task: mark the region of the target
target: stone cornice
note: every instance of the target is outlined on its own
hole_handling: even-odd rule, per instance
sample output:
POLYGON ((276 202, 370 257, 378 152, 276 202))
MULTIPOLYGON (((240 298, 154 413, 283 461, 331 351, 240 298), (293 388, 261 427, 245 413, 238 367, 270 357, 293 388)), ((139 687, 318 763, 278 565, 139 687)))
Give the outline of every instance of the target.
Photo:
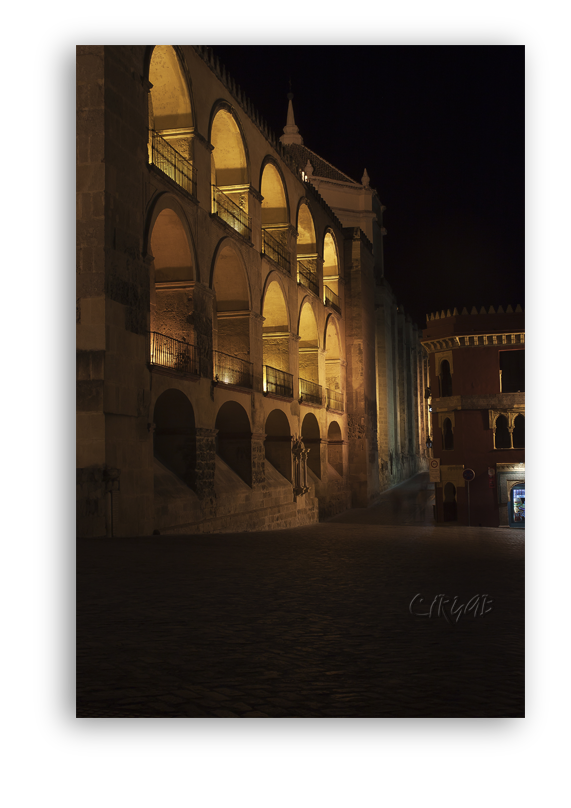
POLYGON ((433 398, 432 403, 433 412, 448 412, 456 410, 488 410, 493 409, 502 411, 519 409, 525 414, 525 392, 521 393, 500 393, 468 395, 461 395, 433 398))
POLYGON ((469 347, 490 347, 499 345, 509 347, 521 347, 525 346, 525 332, 506 332, 502 333, 487 334, 473 335, 475 334, 442 337, 437 339, 435 338, 420 340, 423 347, 430 353, 450 349, 469 347))

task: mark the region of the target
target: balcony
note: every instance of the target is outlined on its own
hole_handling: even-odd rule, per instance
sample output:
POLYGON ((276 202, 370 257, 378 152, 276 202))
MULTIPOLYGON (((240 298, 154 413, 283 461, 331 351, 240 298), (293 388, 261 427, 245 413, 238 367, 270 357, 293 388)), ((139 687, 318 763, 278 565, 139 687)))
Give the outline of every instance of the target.
POLYGON ((313 382, 300 378, 299 379, 299 399, 305 403, 315 404, 319 406, 323 404, 322 386, 313 382))
POLYGON ((196 346, 189 344, 157 332, 150 332, 150 365, 176 371, 181 373, 199 375, 199 362, 196 346))
POLYGON ((163 138, 153 131, 151 133, 151 163, 157 167, 160 171, 172 180, 180 187, 193 196, 196 196, 196 171, 191 163, 181 155, 163 138))
POLYGON ((318 276, 306 265, 299 261, 297 265, 298 271, 298 283, 304 286, 318 296, 319 294, 319 287, 318 276))
POLYGON ((324 289, 324 299, 325 305, 331 307, 341 315, 341 310, 339 297, 327 286, 325 284, 324 289))
POLYGON ((290 251, 267 230, 262 229, 262 254, 266 255, 280 267, 284 271, 290 276, 291 270, 291 266, 290 251))
POLYGON ((249 389, 253 389, 253 382, 252 363, 218 351, 214 351, 214 378, 216 382, 233 385, 249 389))
POLYGON ((263 387, 264 393, 269 393, 289 398, 293 398, 293 376, 286 372, 264 365, 263 370, 263 387))
POLYGON ((250 241, 252 236, 251 219, 244 210, 237 205, 234 201, 221 190, 215 186, 212 186, 213 206, 213 213, 235 230, 250 241))
POLYGON ((326 388, 326 407, 329 409, 344 412, 344 397, 341 392, 326 388))

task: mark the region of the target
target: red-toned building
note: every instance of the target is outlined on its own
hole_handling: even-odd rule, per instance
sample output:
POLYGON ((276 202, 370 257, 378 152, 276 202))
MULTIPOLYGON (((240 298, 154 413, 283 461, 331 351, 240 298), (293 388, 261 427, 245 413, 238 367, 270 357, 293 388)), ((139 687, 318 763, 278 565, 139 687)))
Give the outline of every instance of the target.
POLYGON ((476 309, 430 314, 422 341, 429 355, 430 388, 426 392, 426 405, 431 415, 433 468, 431 474, 435 483, 436 521, 486 526, 525 527, 525 338, 524 314, 520 306, 503 310, 501 306, 496 310, 491 306, 488 312, 476 309))

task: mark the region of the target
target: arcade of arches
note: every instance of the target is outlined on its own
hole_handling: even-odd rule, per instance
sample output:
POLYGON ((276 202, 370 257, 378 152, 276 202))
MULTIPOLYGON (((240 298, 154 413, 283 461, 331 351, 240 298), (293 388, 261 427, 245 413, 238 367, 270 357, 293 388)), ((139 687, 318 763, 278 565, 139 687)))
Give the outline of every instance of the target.
MULTIPOLYGON (((379 302, 400 322, 396 302, 374 274, 379 263, 370 237, 337 214, 296 165, 295 154, 269 137, 262 119, 206 47, 166 46, 101 46, 97 60, 89 49, 78 47, 78 101, 77 426, 78 534, 147 536, 155 531, 186 533, 275 528, 309 524, 351 507, 367 507, 383 490, 425 466, 418 392, 424 380, 409 368, 419 357, 401 349, 399 328, 394 327, 385 347, 378 350, 379 302), (390 389, 411 424, 416 423, 417 440, 410 452, 381 409, 390 389), (392 377, 379 380, 380 361, 393 362, 392 377), (382 461, 391 451, 399 460, 389 472, 382 461), (303 484, 295 483, 303 464, 303 484)), ((360 204, 368 192, 359 182, 342 185, 360 204)), ((418 347, 418 330, 406 324, 418 347)), ((523 434, 518 422, 513 439, 523 434)))

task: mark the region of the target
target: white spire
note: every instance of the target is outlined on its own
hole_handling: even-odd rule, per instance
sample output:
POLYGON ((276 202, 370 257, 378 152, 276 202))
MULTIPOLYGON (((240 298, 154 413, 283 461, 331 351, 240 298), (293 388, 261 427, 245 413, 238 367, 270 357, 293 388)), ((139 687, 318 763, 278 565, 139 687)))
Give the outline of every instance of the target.
POLYGON ((280 142, 285 145, 294 144, 303 145, 303 139, 299 133, 299 129, 295 123, 292 100, 293 98, 293 93, 289 92, 287 96, 289 101, 288 105, 287 120, 286 125, 283 130, 285 134, 280 137, 280 142))
POLYGON ((368 188, 370 184, 370 179, 366 169, 365 167, 363 175, 361 179, 361 184, 366 188, 368 188))

